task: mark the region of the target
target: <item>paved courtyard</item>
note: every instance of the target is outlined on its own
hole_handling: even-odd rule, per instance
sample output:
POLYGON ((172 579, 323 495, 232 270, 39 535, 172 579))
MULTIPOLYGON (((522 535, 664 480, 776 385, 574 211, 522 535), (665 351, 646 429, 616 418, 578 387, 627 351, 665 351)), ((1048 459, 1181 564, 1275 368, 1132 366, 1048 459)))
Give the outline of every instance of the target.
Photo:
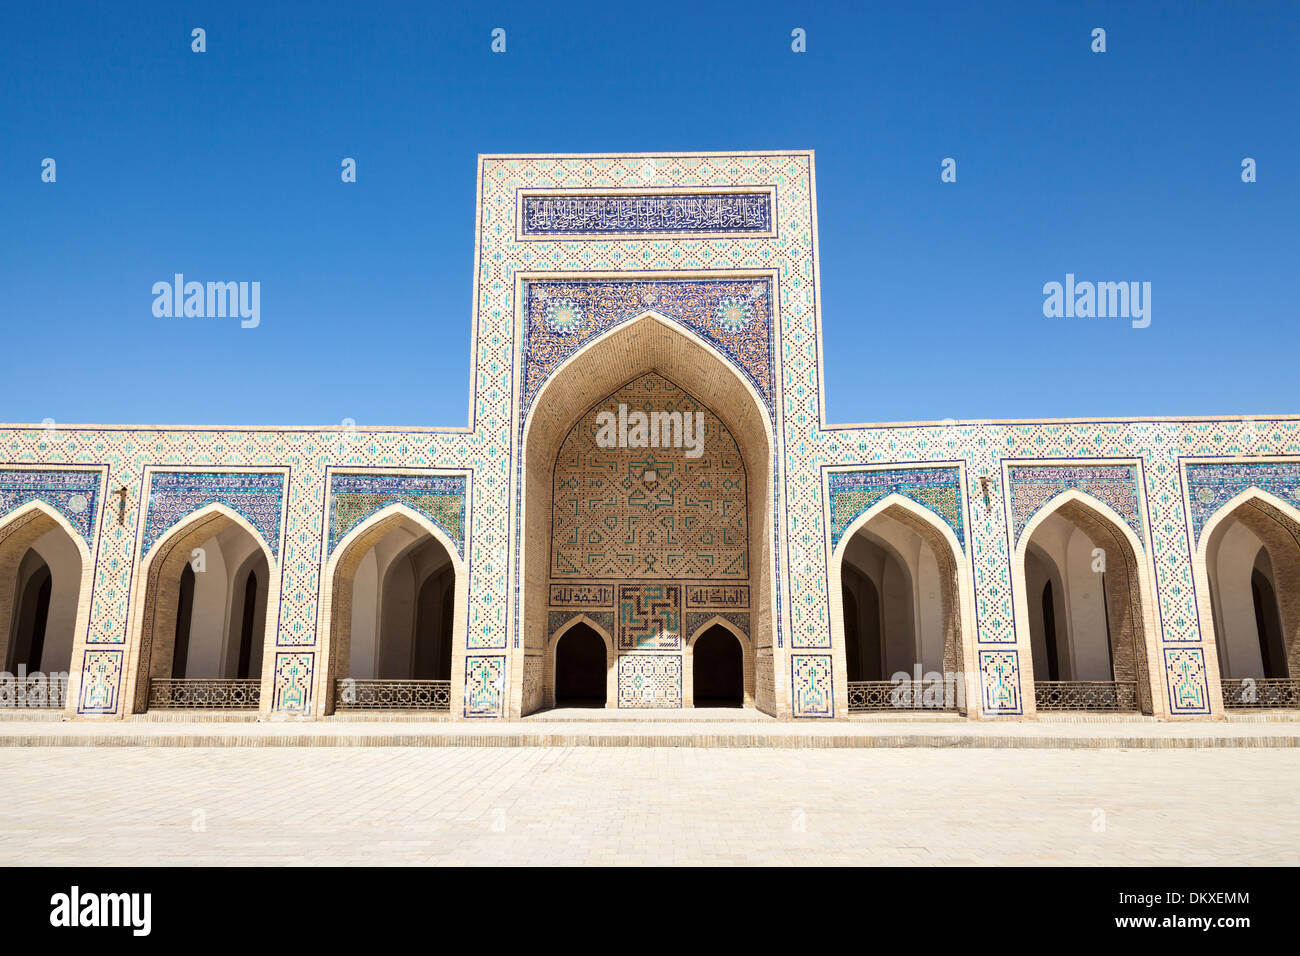
POLYGON ((0 751, 5 796, 0 814, 0 864, 1057 864, 1300 864, 1300 750, 767 750, 613 748, 16 748, 0 751))

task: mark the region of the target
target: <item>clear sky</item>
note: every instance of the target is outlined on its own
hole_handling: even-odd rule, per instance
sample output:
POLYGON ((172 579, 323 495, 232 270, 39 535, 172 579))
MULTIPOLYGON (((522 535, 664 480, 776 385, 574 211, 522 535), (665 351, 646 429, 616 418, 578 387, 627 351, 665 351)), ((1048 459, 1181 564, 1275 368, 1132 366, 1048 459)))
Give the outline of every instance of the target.
POLYGON ((849 422, 979 418, 1299 413, 1300 3, 707 3, 356 3, 5 3, 0 14, 0 421, 106 423, 464 425, 467 419, 476 154, 498 152, 611 152, 805 148, 816 150, 828 421, 849 422), (154 318, 151 286, 179 271, 192 278, 261 281, 261 327, 247 330, 230 320, 154 318), (1082 280, 1151 282, 1151 321, 1044 318, 1042 286, 1069 273, 1082 280), (340 182, 342 157, 357 158, 358 183, 340 182), (957 159, 957 183, 940 183, 942 158, 957 159), (490 52, 492 28, 507 29, 507 53, 490 52), (191 53, 191 28, 207 30, 207 53, 191 53), (790 52, 792 28, 807 30, 807 53, 790 52), (1258 182, 1241 182, 1242 158, 1256 159, 1258 182), (1106 29, 1106 53, 1090 51, 1092 28, 1106 29), (41 182, 43 158, 57 160, 57 182, 41 182))

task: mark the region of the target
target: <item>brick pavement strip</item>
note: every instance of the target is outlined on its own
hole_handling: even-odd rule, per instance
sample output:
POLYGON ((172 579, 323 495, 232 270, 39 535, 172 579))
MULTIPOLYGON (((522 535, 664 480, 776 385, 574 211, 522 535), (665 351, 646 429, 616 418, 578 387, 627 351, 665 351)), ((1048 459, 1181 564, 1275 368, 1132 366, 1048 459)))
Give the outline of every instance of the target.
POLYGON ((1300 750, 910 750, 570 748, 388 748, 133 748, 1 749, 0 772, 7 796, 0 803, 0 864, 484 864, 1134 864, 1300 864, 1295 795, 1300 778, 1300 750))
POLYGON ((363 720, 287 721, 232 720, 202 720, 64 720, 0 719, 0 749, 18 747, 539 747, 816 748, 1109 749, 1300 748, 1300 722, 1282 720, 1249 722, 1132 720, 1083 722, 923 720, 777 721, 762 717, 746 720, 619 719, 492 721, 363 720))

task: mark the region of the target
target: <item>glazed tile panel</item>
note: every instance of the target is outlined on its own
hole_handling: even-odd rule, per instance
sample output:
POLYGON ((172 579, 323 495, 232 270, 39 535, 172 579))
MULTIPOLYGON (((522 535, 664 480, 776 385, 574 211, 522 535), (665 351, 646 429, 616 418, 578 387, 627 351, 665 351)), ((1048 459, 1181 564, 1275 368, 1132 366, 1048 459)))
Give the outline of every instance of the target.
MULTIPOLYGON (((131 593, 144 549, 212 501, 222 501, 257 529, 275 551, 282 578, 268 707, 282 713, 311 713, 321 654, 316 644, 322 569, 341 530, 393 497, 432 519, 464 550, 469 597, 462 672, 455 677, 458 714, 470 718, 506 717, 511 685, 522 680, 525 652, 518 639, 520 446, 524 414, 558 366, 601 332, 652 310, 713 344, 757 391, 773 422, 775 487, 770 632, 754 639, 773 653, 773 676, 759 681, 759 696, 793 717, 838 718, 830 625, 826 556, 852 519, 885 485, 943 517, 970 557, 982 709, 992 715, 1024 713, 1028 662, 1020 660, 1012 600, 1011 547, 1037 509, 1066 487, 1083 487, 1117 513, 1150 548, 1165 683, 1174 714, 1207 714, 1212 667, 1199 628, 1189 549, 1220 507, 1242 490, 1255 486, 1291 509, 1300 459, 1300 419, 969 423, 836 426, 825 423, 818 285, 815 193, 810 152, 762 154, 484 157, 476 217, 470 424, 457 429, 184 429, 14 426, 0 429, 5 471, 52 481, 50 505, 91 542, 95 570, 78 705, 83 713, 120 713, 131 593), (429 487, 332 488, 334 476, 394 471, 462 476, 464 496, 429 487), (771 197, 772 222, 730 199, 710 207, 664 201, 718 193, 771 197), (600 201, 567 207, 533 205, 534 223, 520 222, 523 197, 558 193, 600 201), (827 472, 874 473, 858 488, 825 485, 827 472), (224 487, 184 484, 195 475, 241 474, 224 487), (338 512, 326 513, 334 493, 359 495, 338 512), (919 468, 938 484, 911 485, 919 468)), ((680 702, 680 651, 631 651, 619 667, 619 701, 680 702)), ((759 619, 758 596, 716 593, 719 611, 748 612, 751 631, 759 619)), ((639 582, 682 586, 677 614, 696 613, 695 588, 723 588, 725 581, 639 582)), ((16 479, 0 484, 0 510, 9 515, 34 493, 16 479)), ((600 599, 597 613, 616 615, 617 593, 571 590, 565 600, 600 599)), ((833 317, 836 336, 850 335, 846 317, 833 317)))

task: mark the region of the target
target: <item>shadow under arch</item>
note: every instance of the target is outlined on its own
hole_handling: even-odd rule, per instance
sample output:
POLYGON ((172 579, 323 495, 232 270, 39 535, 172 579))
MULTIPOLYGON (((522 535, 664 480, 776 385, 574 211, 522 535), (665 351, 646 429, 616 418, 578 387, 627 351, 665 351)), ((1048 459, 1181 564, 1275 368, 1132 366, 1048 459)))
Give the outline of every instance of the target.
POLYGON ((1274 596, 1279 614, 1286 661, 1292 678, 1300 674, 1300 508, 1258 487, 1253 486, 1243 490, 1219 507, 1203 524, 1193 552, 1193 578, 1202 637, 1207 645, 1207 668, 1215 668, 1209 675, 1212 699, 1222 706, 1223 678, 1235 676, 1222 674, 1220 642, 1226 637, 1218 633, 1218 624, 1214 610, 1214 583, 1211 570, 1212 546, 1217 543, 1235 520, 1240 522, 1259 539, 1268 555, 1277 589, 1274 596))
POLYGON ((237 527, 251 538, 264 557, 268 571, 265 624, 262 636, 262 656, 260 711, 269 712, 273 681, 273 663, 278 616, 270 610, 278 609, 281 583, 279 565, 268 543, 249 521, 224 504, 211 503, 187 515, 168 528, 144 556, 133 593, 126 680, 123 696, 125 714, 143 713, 148 710, 149 680, 170 675, 176 635, 176 620, 181 588, 181 575, 195 548, 230 527, 237 527))
POLYGON ((1152 663, 1158 661, 1158 638, 1151 561, 1142 541, 1120 514, 1104 502, 1077 489, 1066 489, 1042 505, 1023 527, 1013 549, 1012 563, 1014 616, 1022 660, 1031 665, 1020 669, 1027 716, 1037 711, 1032 654, 1026 563, 1030 540, 1041 525, 1056 514, 1074 523, 1105 556, 1105 602, 1113 681, 1136 683, 1138 709, 1145 715, 1167 716, 1169 708, 1163 681, 1157 680, 1152 663), (1113 555, 1120 558, 1117 568, 1113 561, 1113 555))
POLYGON ((753 646, 748 636, 730 620, 720 614, 712 616, 699 625, 687 638, 683 666, 683 702, 686 707, 695 707, 694 666, 694 652, 696 643, 701 636, 716 626, 722 628, 735 638, 740 646, 742 655, 743 683, 742 706, 747 707, 754 706, 755 687, 754 658, 753 646))
POLYGON ((0 667, 6 659, 12 642, 18 571, 25 555, 39 540, 51 532, 59 532, 74 546, 80 564, 76 587, 77 603, 68 667, 68 686, 64 709, 75 713, 79 692, 81 663, 84 653, 89 621, 93 582, 93 560, 86 542, 63 515, 43 501, 35 500, 26 503, 0 518, 0 667))
POLYGON ((455 579, 452 626, 451 711, 458 714, 464 683, 455 678, 463 669, 466 642, 463 636, 467 620, 468 581, 463 559, 451 538, 430 519, 401 502, 394 502, 365 519, 343 537, 327 559, 321 585, 322 593, 317 637, 322 659, 327 663, 316 678, 314 711, 319 717, 334 714, 334 682, 350 664, 353 587, 358 566, 376 544, 394 530, 404 529, 418 538, 426 534, 438 542, 449 558, 455 579))
POLYGON ((544 660, 545 706, 552 708, 557 706, 556 680, 557 676, 557 653, 560 640, 576 626, 583 625, 590 629, 601 638, 605 646, 606 662, 605 707, 610 708, 617 708, 617 681, 616 658, 613 637, 605 628, 586 614, 580 613, 567 620, 549 637, 544 660))
MULTIPOLYGON (((517 576, 522 583, 517 625, 526 658, 543 655, 547 629, 549 564, 555 458, 565 437, 582 415, 627 383, 651 371, 662 375, 714 413, 735 439, 748 477, 749 575, 751 628, 757 653, 755 706, 778 717, 790 708, 777 691, 778 679, 770 651, 775 624, 773 476, 774 433, 768 407, 745 376, 718 349, 688 328, 649 310, 592 338, 550 374, 526 414, 522 430, 521 548, 517 576)), ((516 667, 511 678, 511 716, 530 713, 546 704, 543 674, 516 667)))
MULTIPOLYGON (((973 616, 966 598, 972 587, 970 566, 964 549, 952 528, 937 514, 902 494, 892 492, 859 515, 847 526, 831 554, 828 571, 829 598, 833 652, 836 669, 847 675, 846 629, 842 596, 844 559, 853 537, 880 516, 889 517, 918 535, 931 549, 939 570, 943 627, 943 667, 945 675, 952 674, 957 685, 957 711, 964 715, 979 716, 981 704, 979 673, 975 660, 973 616)), ((848 712, 847 688, 842 706, 848 712)))

